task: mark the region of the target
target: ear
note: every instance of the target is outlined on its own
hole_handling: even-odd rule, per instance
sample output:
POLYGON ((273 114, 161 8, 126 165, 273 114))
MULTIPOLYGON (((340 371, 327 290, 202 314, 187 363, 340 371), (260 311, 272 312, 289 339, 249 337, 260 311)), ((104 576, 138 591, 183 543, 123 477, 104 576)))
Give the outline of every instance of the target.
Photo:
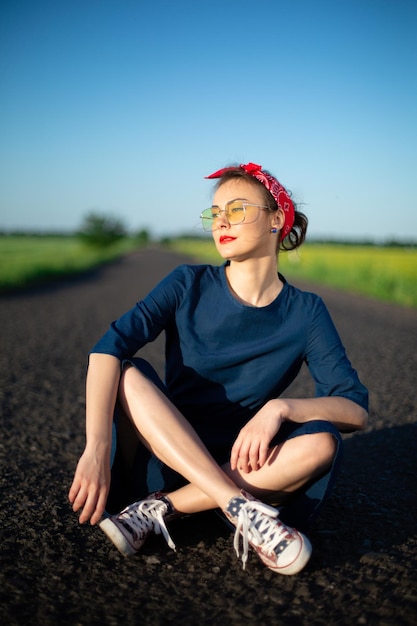
POLYGON ((283 228, 285 220, 284 212, 281 208, 277 208, 279 209, 272 214, 271 227, 274 227, 279 229, 280 230, 283 228))

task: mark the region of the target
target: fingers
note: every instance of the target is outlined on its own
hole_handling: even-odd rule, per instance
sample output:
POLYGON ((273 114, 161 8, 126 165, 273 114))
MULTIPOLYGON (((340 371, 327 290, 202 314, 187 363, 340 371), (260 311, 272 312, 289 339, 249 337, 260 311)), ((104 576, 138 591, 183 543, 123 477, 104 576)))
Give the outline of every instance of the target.
POLYGON ((104 505, 102 505, 103 499, 102 490, 98 491, 94 488, 89 491, 86 498, 78 521, 82 524, 88 521, 93 525, 99 521, 104 510, 104 505))
POLYGON ((73 504, 75 500, 78 493, 80 487, 79 482, 75 476, 74 479, 68 494, 68 498, 71 504, 73 504))
POLYGON ((101 490, 96 506, 95 510, 90 520, 90 524, 93 525, 99 522, 101 519, 105 510, 107 499, 108 491, 107 489, 101 490))
POLYGON ((248 440, 241 441, 239 437, 232 449, 230 464, 232 470, 238 469, 246 473, 259 470, 265 463, 269 452, 269 446, 267 442, 256 439, 252 441, 248 440))
POLYGON ((232 448, 231 452, 230 461, 230 466, 233 471, 237 469, 238 462, 239 456, 239 448, 236 441, 232 448))
POLYGON ((68 497, 74 512, 81 511, 79 518, 79 523, 84 523, 89 521, 93 525, 99 522, 104 512, 109 488, 106 479, 101 480, 96 476, 95 478, 87 477, 77 471, 69 492, 68 497))
POLYGON ((87 486, 81 486, 75 495, 75 487, 70 492, 69 498, 74 512, 76 512, 82 509, 79 517, 79 522, 82 524, 89 521, 93 525, 99 522, 104 512, 106 503, 108 490, 105 486, 98 488, 92 485, 87 486))
POLYGON ((259 448, 259 457, 258 464, 259 468, 263 467, 265 464, 267 460, 270 451, 269 442, 268 444, 265 442, 261 442, 259 448))
POLYGON ((232 448, 230 460, 230 466, 232 470, 238 469, 245 473, 258 470, 264 466, 267 460, 270 444, 273 438, 279 430, 282 419, 275 409, 271 414, 271 405, 267 404, 242 428, 232 448))
POLYGON ((245 440, 240 434, 232 449, 231 459, 230 463, 232 471, 233 470, 237 469, 245 473, 249 473, 252 469, 257 468, 257 461, 255 452, 252 452, 252 460, 251 462, 249 451, 250 449, 250 442, 245 440), (252 468, 252 461, 255 464, 252 468))

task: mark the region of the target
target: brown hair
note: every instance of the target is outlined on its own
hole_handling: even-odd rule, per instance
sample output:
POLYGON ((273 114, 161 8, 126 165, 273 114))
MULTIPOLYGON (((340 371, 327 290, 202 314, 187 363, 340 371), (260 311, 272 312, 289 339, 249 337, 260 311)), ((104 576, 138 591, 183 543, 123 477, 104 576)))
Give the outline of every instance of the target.
MULTIPOLYGON (((260 190, 264 199, 265 206, 273 213, 279 208, 274 198, 267 188, 259 181, 240 167, 228 169, 222 174, 215 186, 216 190, 220 188, 222 184, 234 179, 240 179, 252 184, 260 190)), ((293 201, 294 207, 294 223, 291 230, 285 239, 279 242, 276 250, 293 250, 301 246, 305 241, 308 223, 308 219, 305 214, 297 210, 297 205, 293 201)))

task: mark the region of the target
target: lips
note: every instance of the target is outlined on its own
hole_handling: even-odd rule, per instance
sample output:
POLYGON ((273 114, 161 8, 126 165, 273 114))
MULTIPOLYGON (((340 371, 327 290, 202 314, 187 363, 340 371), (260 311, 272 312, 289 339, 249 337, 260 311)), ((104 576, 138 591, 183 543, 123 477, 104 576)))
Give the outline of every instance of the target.
POLYGON ((221 236, 219 239, 219 243, 222 244, 230 243, 236 239, 235 237, 227 236, 221 236))

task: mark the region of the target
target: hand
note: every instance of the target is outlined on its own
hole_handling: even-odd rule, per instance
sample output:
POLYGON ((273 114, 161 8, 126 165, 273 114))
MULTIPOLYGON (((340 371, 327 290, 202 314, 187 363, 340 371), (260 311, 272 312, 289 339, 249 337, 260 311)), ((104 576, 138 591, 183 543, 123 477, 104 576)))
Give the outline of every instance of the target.
POLYGON ((88 521, 93 525, 100 521, 104 511, 110 486, 110 462, 107 454, 96 452, 91 452, 86 449, 80 459, 76 469, 72 485, 69 492, 69 497, 74 513, 83 508, 79 518, 80 523, 84 523, 88 521))
POLYGON ((230 463, 232 470, 239 469, 245 473, 259 470, 266 462, 269 452, 270 443, 280 428, 283 418, 279 409, 279 400, 274 400, 269 402, 260 409, 255 415, 241 430, 232 448, 230 463))

